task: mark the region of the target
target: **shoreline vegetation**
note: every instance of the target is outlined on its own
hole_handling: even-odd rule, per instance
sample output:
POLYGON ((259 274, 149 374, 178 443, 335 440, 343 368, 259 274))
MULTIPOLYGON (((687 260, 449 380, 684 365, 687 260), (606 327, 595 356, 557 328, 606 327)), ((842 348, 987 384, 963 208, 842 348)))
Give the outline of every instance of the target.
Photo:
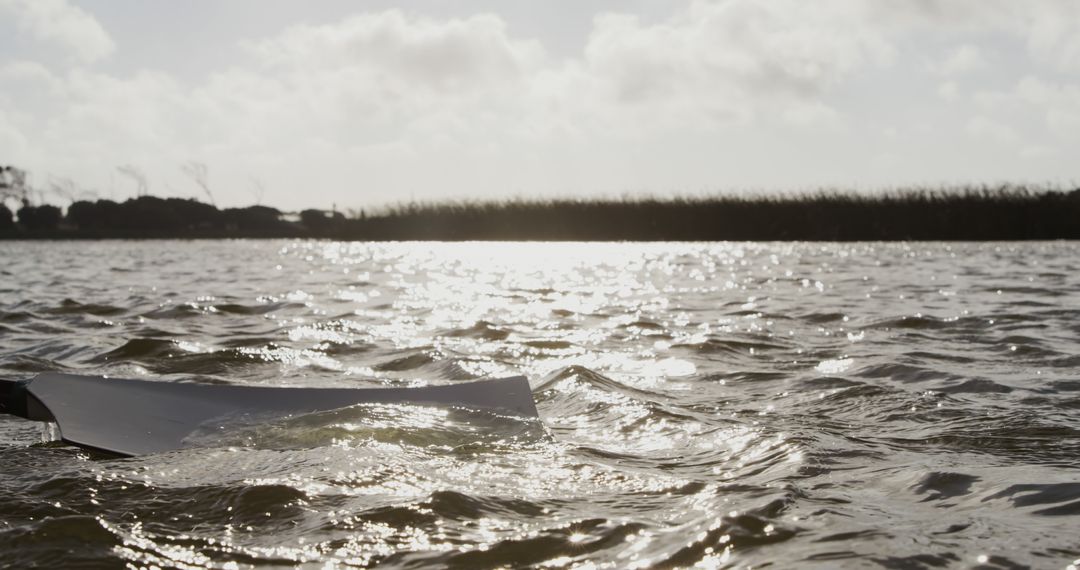
POLYGON ((0 202, 0 239, 148 239, 309 238, 382 241, 430 240, 661 241, 789 240, 826 241, 885 240, 1017 240, 1080 239, 1080 190, 1005 185, 928 189, 910 188, 869 195, 829 190, 797 195, 725 196, 663 199, 651 198, 530 201, 409 203, 370 213, 359 211, 347 216, 340 212, 311 209, 289 214, 266 206, 221 209, 193 199, 165 198, 144 195, 121 202, 106 200, 78 200, 65 209, 49 204, 32 205, 24 196, 15 212, 0 202))

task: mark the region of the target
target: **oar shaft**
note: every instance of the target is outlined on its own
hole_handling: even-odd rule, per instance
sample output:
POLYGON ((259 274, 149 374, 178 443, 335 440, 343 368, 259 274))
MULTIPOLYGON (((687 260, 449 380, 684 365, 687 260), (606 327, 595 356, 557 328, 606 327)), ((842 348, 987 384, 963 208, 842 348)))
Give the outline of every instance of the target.
POLYGON ((28 393, 26 388, 30 380, 17 381, 13 380, 0 379, 0 413, 5 413, 28 419, 27 403, 28 393))
POLYGON ((35 396, 29 392, 28 388, 33 379, 21 380, 14 380, 0 379, 0 412, 36 421, 43 421, 50 422, 56 420, 44 405, 40 403, 35 396))

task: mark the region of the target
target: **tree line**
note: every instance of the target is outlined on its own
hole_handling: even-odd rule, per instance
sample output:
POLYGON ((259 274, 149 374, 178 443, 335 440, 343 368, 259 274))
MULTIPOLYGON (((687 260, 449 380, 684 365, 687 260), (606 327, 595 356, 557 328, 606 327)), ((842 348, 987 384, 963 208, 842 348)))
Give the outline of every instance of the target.
POLYGON ((212 237, 218 236, 279 237, 318 235, 326 232, 343 219, 344 215, 306 209, 293 219, 275 208, 264 206, 220 209, 193 199, 163 198, 146 195, 119 202, 108 200, 82 200, 73 202, 65 211, 54 205, 25 203, 14 212, 0 203, 0 235, 7 237, 212 237))
MULTIPOLYGON (((348 217, 338 212, 308 209, 294 216, 264 205, 221 209, 197 200, 140 195, 122 202, 107 200, 75 200, 65 210, 50 204, 33 205, 25 195, 15 212, 0 203, 0 238, 317 237, 351 240, 606 240, 621 241, 824 240, 981 240, 1080 239, 1080 191, 1004 185, 945 188, 912 188, 868 195, 826 190, 808 194, 620 199, 411 203, 390 207, 366 216, 362 211, 348 217)), ((5 168, 0 187, 10 199, 18 177, 5 168)))

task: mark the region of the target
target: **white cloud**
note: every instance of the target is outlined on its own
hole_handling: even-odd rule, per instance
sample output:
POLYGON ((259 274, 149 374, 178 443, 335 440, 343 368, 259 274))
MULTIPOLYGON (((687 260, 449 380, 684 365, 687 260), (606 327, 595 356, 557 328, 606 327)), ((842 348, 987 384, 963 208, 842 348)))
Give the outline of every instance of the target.
POLYGON ((1014 145, 1019 142, 1019 138, 1016 132, 1010 127, 985 116, 977 115, 968 120, 967 125, 967 132, 974 137, 984 139, 989 139, 999 144, 1014 145))
POLYGON ((1077 137, 1080 133, 1080 85, 1072 85, 1052 83, 1033 77, 1026 77, 1018 83, 1014 92, 1016 97, 1034 109, 1042 111, 1046 126, 1052 131, 1062 136, 1077 137))
POLYGON ((111 37, 95 18, 78 7, 70 5, 66 0, 0 0, 0 10, 12 15, 20 30, 41 41, 55 44, 65 49, 72 58, 83 63, 90 63, 101 59, 113 53, 115 45, 111 37))
MULTIPOLYGON (((994 157, 994 176, 1025 171, 1000 159, 1005 152, 1036 154, 1053 176, 1076 169, 1051 150, 1076 139, 1080 124, 1078 81, 1046 78, 1072 65, 1071 37, 1045 16, 1073 10, 1060 1, 1036 0, 1033 16, 1004 0, 868 2, 861 0, 692 0, 666 20, 651 21, 629 14, 599 14, 575 57, 555 57, 536 39, 518 37, 503 16, 486 14, 440 19, 391 11, 358 14, 332 23, 299 25, 242 44, 246 63, 211 70, 185 82, 164 69, 114 75, 88 69, 54 70, 32 62, 0 63, 0 156, 23 156, 27 166, 103 185, 117 164, 135 164, 150 174, 153 192, 197 195, 178 167, 190 159, 208 163, 215 188, 247 188, 253 174, 267 181, 267 202, 291 206, 360 205, 406 197, 505 196, 507 192, 540 193, 706 190, 736 186, 809 187, 821 184, 897 185, 905 174, 917 182, 971 176, 955 164, 979 165, 983 157, 994 157), (993 87, 1017 81, 987 62, 1002 41, 1028 47, 1029 78, 1004 91, 993 87), (968 153, 971 160, 950 160, 950 153, 968 153), (992 75, 991 87, 978 83, 992 75)), ((33 11, 25 0, 0 0, 0 5, 33 11)), ((222 204, 248 201, 242 189, 222 204)), ((47 0, 41 6, 66 6, 61 2, 47 0)))
POLYGON ((1040 62, 1052 66, 1055 70, 1063 72, 1080 72, 1080 3, 1070 0, 1035 0, 1027 2, 1009 2, 1016 12, 1015 17, 1026 26, 1028 49, 1040 62))
POLYGON ((1013 0, 950 0, 946 2, 925 0, 901 0, 894 2, 869 2, 881 23, 888 22, 895 26, 920 28, 940 37, 967 35, 976 37, 996 33, 1003 33, 1022 39, 1034 61, 1059 71, 1080 71, 1080 3, 1070 0, 1028 0, 1021 2, 1013 0))
POLYGON ((8 162, 13 163, 18 163, 19 159, 24 157, 28 146, 26 138, 22 135, 21 131, 14 126, 13 122, 1 108, 0 110, 0 148, 8 162))
POLYGON ((821 95, 864 64, 886 64, 893 50, 877 30, 862 25, 864 15, 859 2, 842 1, 815 5, 810 10, 802 3, 790 0, 757 1, 731 0, 724 2, 693 1, 688 9, 666 22, 645 26, 635 16, 609 15, 598 17, 584 53, 584 71, 607 90, 613 104, 654 105, 671 114, 681 115, 691 124, 726 118, 747 122, 759 115, 808 118, 807 109, 823 109, 821 95))
POLYGON ((292 71, 329 70, 335 72, 350 70, 363 72, 369 79, 399 81, 410 86, 439 90, 469 89, 518 77, 542 60, 543 50, 535 41, 512 40, 507 33, 505 22, 497 16, 485 14, 446 21, 436 21, 424 18, 408 18, 399 11, 392 10, 381 13, 357 15, 335 24, 318 26, 304 25, 291 28, 275 38, 246 44, 266 65, 280 67, 292 71))
POLYGON ((938 95, 943 99, 950 102, 954 102, 960 99, 960 86, 954 81, 947 81, 942 83, 938 87, 938 95))
POLYGON ((978 47, 970 44, 964 44, 956 48, 941 60, 929 64, 931 71, 939 75, 952 76, 968 73, 986 67, 986 63, 978 47))

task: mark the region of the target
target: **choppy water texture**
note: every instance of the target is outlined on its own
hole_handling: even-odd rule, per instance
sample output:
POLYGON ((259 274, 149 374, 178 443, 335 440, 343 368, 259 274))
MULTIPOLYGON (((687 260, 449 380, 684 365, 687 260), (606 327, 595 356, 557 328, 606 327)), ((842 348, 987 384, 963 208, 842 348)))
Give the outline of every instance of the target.
POLYGON ((529 376, 543 421, 514 420, 475 411, 403 406, 361 406, 201 437, 177 452, 129 459, 107 458, 60 443, 39 423, 0 418, 0 565, 215 567, 277 566, 612 567, 1013 567, 1066 568, 1080 557, 1080 245, 1074 243, 988 244, 397 244, 242 242, 0 243, 0 375, 21 379, 49 370, 159 379, 285 386, 363 386, 428 384, 521 373, 529 376))

